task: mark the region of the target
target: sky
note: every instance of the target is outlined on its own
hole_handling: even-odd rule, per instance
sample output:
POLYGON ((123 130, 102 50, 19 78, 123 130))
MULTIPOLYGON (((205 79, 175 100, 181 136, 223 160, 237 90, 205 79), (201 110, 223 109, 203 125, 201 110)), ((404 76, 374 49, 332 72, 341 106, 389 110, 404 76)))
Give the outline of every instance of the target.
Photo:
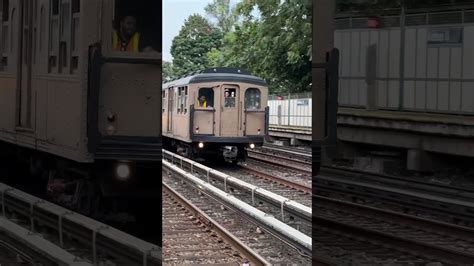
MULTIPOLYGON (((204 17, 208 18, 206 14, 204 9, 206 5, 213 2, 213 0, 163 0, 163 60, 168 62, 172 61, 172 57, 170 53, 173 38, 178 35, 181 28, 187 18, 194 13, 198 13, 204 17)), ((238 1, 236 0, 232 0, 231 3, 234 4, 238 1)))

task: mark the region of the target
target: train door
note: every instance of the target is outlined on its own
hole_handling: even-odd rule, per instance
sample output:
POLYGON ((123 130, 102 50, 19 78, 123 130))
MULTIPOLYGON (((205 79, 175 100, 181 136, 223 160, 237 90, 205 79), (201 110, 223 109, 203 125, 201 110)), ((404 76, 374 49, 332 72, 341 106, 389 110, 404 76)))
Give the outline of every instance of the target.
POLYGON ((168 123, 167 132, 172 132, 173 130, 173 115, 174 91, 173 87, 169 87, 171 88, 168 88, 168 104, 167 108, 168 112, 168 123))
POLYGON ((32 0, 22 0, 20 3, 20 19, 19 44, 18 60, 17 61, 19 65, 18 71, 17 90, 17 124, 20 128, 31 129, 33 124, 31 123, 32 117, 32 82, 31 84, 32 70, 33 28, 33 12, 36 1, 32 0))
POLYGON ((221 136, 240 136, 241 124, 239 112, 241 108, 240 96, 239 87, 234 85, 222 85, 221 102, 221 111, 220 128, 221 136))

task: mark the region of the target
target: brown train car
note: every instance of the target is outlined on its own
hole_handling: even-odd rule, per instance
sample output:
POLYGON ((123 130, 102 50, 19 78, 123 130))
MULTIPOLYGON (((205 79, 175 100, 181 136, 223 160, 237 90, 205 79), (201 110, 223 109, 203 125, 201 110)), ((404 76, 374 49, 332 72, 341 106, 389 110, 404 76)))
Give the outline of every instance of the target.
POLYGON ((220 158, 233 163, 246 158, 246 148, 252 148, 263 145, 264 139, 268 129, 268 90, 266 82, 262 79, 252 75, 248 71, 236 68, 210 68, 189 76, 165 83, 162 88, 162 132, 164 148, 174 150, 183 155, 192 158, 199 159, 211 156, 220 158))
MULTIPOLYGON (((161 74, 161 15, 161 3, 157 1, 95 0, 1 0, 0 8, 0 153, 9 152, 29 161, 31 174, 47 173, 49 191, 58 198, 69 198, 65 204, 79 206, 81 199, 90 197, 99 193, 103 196, 120 197, 145 195, 142 190, 145 177, 141 173, 153 166, 158 170, 161 166, 160 98, 161 74), (151 51, 116 51, 112 46, 114 30, 118 30, 120 18, 129 15, 136 17, 138 31, 153 33, 148 35, 151 51)), ((156 191, 150 191, 149 195, 157 195, 156 191)))

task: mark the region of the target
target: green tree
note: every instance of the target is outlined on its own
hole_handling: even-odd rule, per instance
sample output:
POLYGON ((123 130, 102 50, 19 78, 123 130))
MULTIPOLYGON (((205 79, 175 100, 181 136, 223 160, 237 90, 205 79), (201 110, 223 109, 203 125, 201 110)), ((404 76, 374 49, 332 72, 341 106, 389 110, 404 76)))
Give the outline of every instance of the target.
POLYGON ((187 18, 178 35, 172 41, 171 53, 173 57, 173 66, 172 68, 174 76, 179 76, 191 73, 211 66, 208 61, 208 53, 214 48, 218 49, 221 45, 222 34, 220 30, 210 25, 210 23, 203 17, 195 13, 187 18))
POLYGON ((267 80, 273 93, 280 92, 299 92, 309 90, 311 81, 312 29, 312 0, 288 1, 247 0, 238 4, 237 9, 245 17, 241 27, 236 27, 234 35, 226 35, 227 40, 224 41, 223 57, 232 64, 239 63, 243 67, 250 69, 253 73, 262 77, 267 80), (253 18, 252 13, 256 7, 260 13, 259 18, 253 18))
POLYGON ((163 61, 163 65, 162 70, 163 68, 163 72, 162 79, 163 77, 163 82, 167 82, 171 80, 175 77, 173 73, 173 65, 171 62, 163 61))
POLYGON ((208 4, 205 8, 206 13, 217 21, 216 26, 223 32, 228 32, 232 31, 234 27, 238 20, 238 14, 235 9, 235 7, 231 7, 230 0, 214 0, 212 3, 208 4))

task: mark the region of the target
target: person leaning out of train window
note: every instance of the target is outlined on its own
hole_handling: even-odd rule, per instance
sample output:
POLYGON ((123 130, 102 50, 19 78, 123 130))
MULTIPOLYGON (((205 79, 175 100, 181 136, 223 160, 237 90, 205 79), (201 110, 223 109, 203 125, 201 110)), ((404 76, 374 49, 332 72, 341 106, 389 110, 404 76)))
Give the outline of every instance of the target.
POLYGON ((205 96, 204 95, 200 97, 198 101, 198 107, 201 107, 205 108, 209 107, 207 105, 207 101, 205 96))
POLYGON ((113 31, 113 37, 112 42, 113 50, 117 51, 138 52, 157 52, 147 42, 143 37, 143 35, 137 29, 137 22, 135 16, 124 16, 120 21, 119 31, 113 31))

